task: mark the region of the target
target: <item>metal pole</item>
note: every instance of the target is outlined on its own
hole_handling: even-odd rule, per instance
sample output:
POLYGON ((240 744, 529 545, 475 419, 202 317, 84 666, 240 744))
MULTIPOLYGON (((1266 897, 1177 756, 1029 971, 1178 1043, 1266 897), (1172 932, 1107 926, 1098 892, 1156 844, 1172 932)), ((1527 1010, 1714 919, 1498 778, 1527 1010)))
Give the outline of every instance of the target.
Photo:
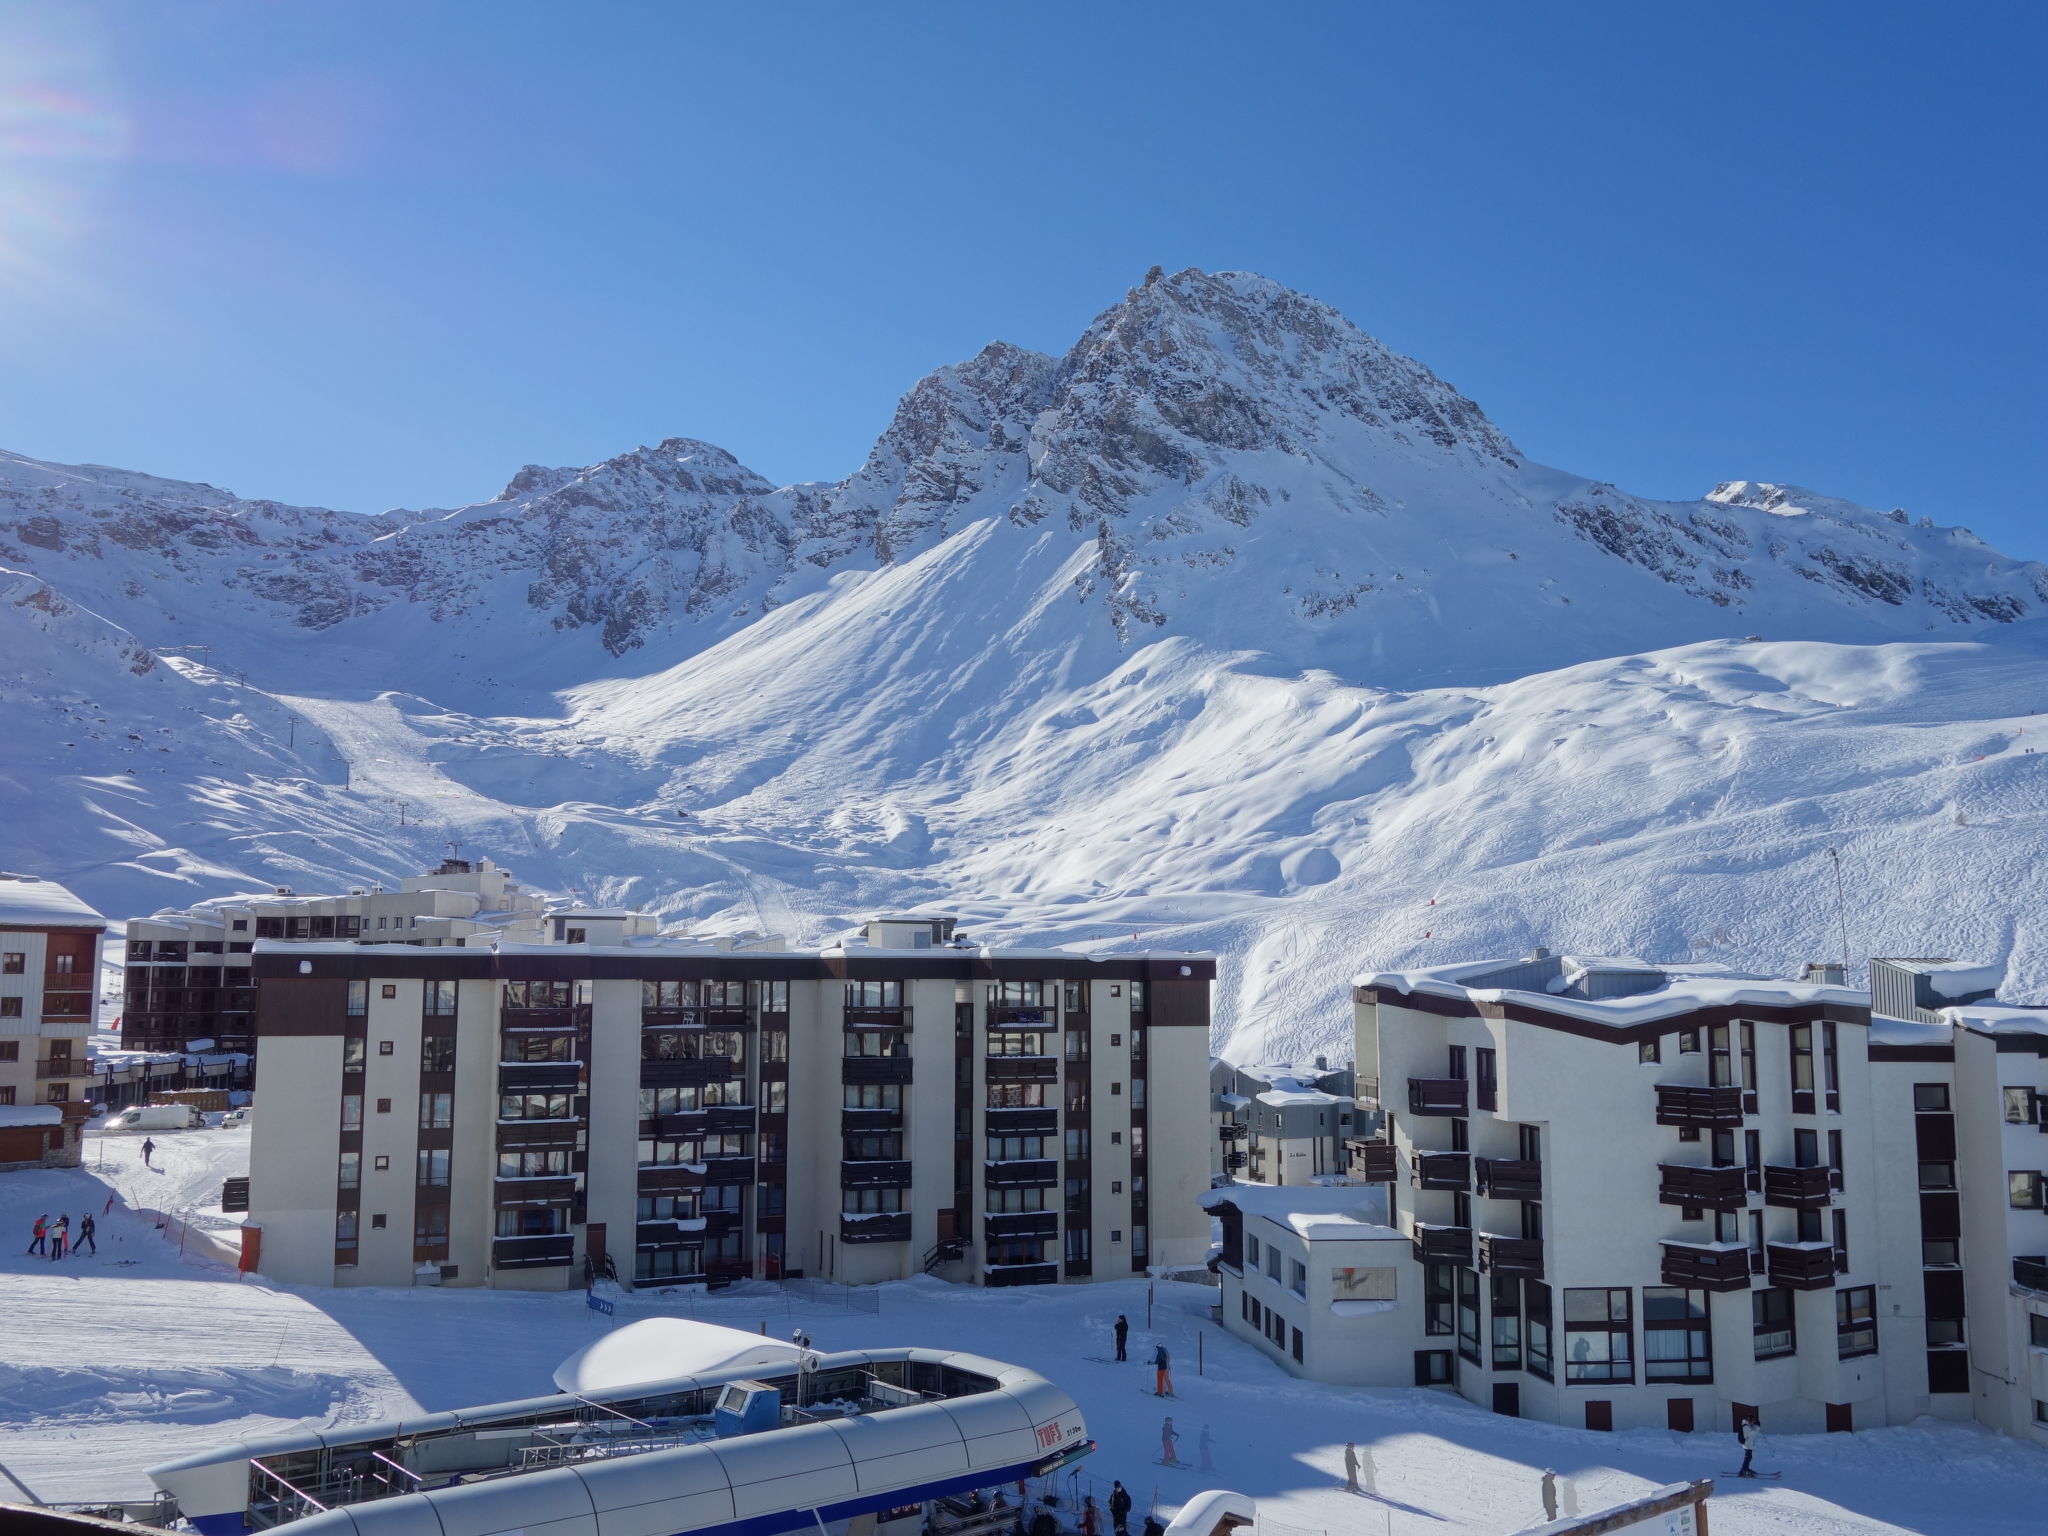
POLYGON ((1206 1330, 1198 1330, 1198 1376, 1205 1376, 1205 1346, 1206 1330))

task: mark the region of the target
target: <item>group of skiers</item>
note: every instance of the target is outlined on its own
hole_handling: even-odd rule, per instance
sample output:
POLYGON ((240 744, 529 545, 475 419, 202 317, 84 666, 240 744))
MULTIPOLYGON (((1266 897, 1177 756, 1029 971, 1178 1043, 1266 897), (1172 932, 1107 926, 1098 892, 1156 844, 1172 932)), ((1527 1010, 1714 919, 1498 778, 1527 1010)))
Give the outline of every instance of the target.
POLYGON ((64 1257, 67 1251, 75 1252, 80 1248, 90 1249, 96 1256, 95 1221, 90 1213, 81 1214, 75 1244, 70 1237, 70 1216, 62 1213, 53 1225, 46 1213, 37 1217, 32 1228, 32 1241, 27 1251, 27 1255, 45 1255, 53 1261, 64 1257))

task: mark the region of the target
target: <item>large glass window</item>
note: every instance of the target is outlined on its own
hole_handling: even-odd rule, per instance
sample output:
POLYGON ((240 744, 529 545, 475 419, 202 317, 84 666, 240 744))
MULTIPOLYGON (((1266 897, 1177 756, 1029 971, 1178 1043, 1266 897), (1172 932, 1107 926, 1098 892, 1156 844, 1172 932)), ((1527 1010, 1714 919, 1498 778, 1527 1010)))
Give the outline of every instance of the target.
POLYGON ((1529 1281, 1524 1283, 1524 1299, 1526 1342, 1526 1368, 1533 1374, 1545 1380, 1553 1380, 1552 1333, 1552 1304, 1550 1288, 1542 1282, 1529 1281))
POLYGON ((1763 1360, 1795 1353, 1796 1345, 1792 1292, 1782 1288, 1766 1288, 1752 1292, 1754 1351, 1756 1359, 1763 1360))
POLYGON ((349 1151, 340 1153, 339 1162, 338 1187, 343 1190, 354 1190, 359 1188, 361 1156, 360 1152, 349 1151))
POLYGON ((497 1175, 501 1178, 520 1178, 564 1176, 568 1174, 570 1154, 567 1147, 500 1152, 497 1157, 497 1175))
POLYGON ((844 1056, 851 1058, 906 1058, 911 1054, 907 1036, 899 1030, 847 1030, 844 1035, 844 1056))
POLYGON ((1845 1359, 1875 1353, 1878 1347, 1875 1313, 1875 1288, 1870 1286, 1844 1288, 1836 1292, 1837 1332, 1838 1357, 1845 1359))
POLYGON ((445 1187, 449 1184, 451 1152, 446 1149, 419 1149, 417 1156, 417 1184, 422 1187, 445 1187))
POLYGON ((1433 1336, 1449 1336, 1455 1333, 1454 1315, 1455 1295, 1454 1269, 1452 1265, 1425 1265, 1424 1287, 1425 1332, 1433 1336))
POLYGON ((904 1191, 897 1188, 858 1188, 842 1190, 842 1212, 849 1214, 873 1214, 896 1213, 901 1211, 904 1191))
POLYGON ((456 1012, 457 986, 453 980, 429 980, 423 983, 423 1014, 430 1017, 453 1017, 456 1012))
POLYGON ((1814 1087, 1812 1025, 1800 1024, 1788 1028, 1791 1066, 1791 1084, 1795 1093, 1811 1093, 1814 1087))
POLYGON ((1044 1036, 1037 1031, 990 1030, 987 1035, 986 1054, 992 1057, 1003 1056, 1044 1056, 1044 1036))
POLYGON ((504 982, 504 1007, 508 1009, 557 1008, 569 1007, 576 999, 577 983, 566 981, 529 980, 504 982))
POLYGON ((1644 1312, 1644 1378, 1646 1382, 1709 1382, 1713 1380, 1708 1293, 1701 1289, 1645 1288, 1643 1292, 1644 1312))
POLYGON ((360 1131, 362 1124, 362 1112, 363 1100, 361 1095, 344 1095, 341 1102, 341 1129, 345 1131, 360 1131))
POLYGON ((1490 1282, 1491 1322, 1491 1365, 1494 1370, 1515 1370, 1522 1366, 1522 1338, 1520 1308, 1520 1284, 1516 1280, 1495 1275, 1490 1282))
POLYGON ((573 1036, 566 1034, 543 1034, 513 1031, 505 1036, 505 1060, 513 1063, 569 1062, 575 1060, 575 1041, 573 1036))
POLYGON ((1043 1136, 1002 1136, 992 1135, 987 1138, 987 1158, 992 1161, 1035 1160, 1045 1158, 1044 1141, 1043 1136))
POLYGON ((1473 1271, 1459 1267, 1454 1271, 1457 1294, 1457 1338, 1459 1353, 1476 1364, 1480 1362, 1480 1323, 1479 1276, 1473 1271))
POLYGON ((902 1106, 902 1090, 899 1084, 849 1084, 842 1085, 842 1107, 848 1109, 875 1109, 900 1110, 902 1106))
POLYGON ((845 1006, 850 1009, 898 1009, 903 1007, 903 983, 899 981, 849 981, 846 985, 845 1006))
MULTIPOLYGON (((419 1127, 423 1129, 452 1129, 452 1092, 424 1092, 419 1095, 419 1127)), ((507 1112, 501 1109, 501 1115, 507 1112)))
POLYGON ((1625 1288, 1567 1288, 1564 1293, 1566 1381, 1605 1382, 1626 1382, 1634 1380, 1631 1292, 1625 1288))
POLYGON ((449 1208, 444 1205, 421 1206, 416 1210, 414 1242, 417 1248, 444 1247, 449 1239, 449 1208))
POLYGON ((368 980, 349 980, 347 984, 347 998, 346 1011, 349 1016, 363 1017, 367 1013, 368 991, 368 980))
POLYGON ((421 1072, 426 1073, 449 1072, 454 1070, 455 1048, 455 1036, 451 1034, 425 1034, 421 1040, 421 1072))

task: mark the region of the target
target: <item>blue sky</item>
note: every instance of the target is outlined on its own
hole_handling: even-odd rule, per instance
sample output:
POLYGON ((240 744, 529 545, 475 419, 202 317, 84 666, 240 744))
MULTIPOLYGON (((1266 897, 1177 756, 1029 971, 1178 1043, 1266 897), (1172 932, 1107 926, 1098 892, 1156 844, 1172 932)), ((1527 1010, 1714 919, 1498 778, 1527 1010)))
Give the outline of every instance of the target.
POLYGON ((1653 495, 1699 495, 1721 478, 1775 479, 1969 526, 2014 553, 2048 558, 2037 461, 2043 430, 2043 7, 1745 6, 651 5, 284 3, 0 5, 0 447, 211 481, 242 493, 363 510, 487 498, 525 461, 581 464, 675 433, 713 440, 777 481, 849 473, 915 378, 998 337, 1057 353, 1150 265, 1253 269, 1320 297, 1470 393, 1533 457, 1653 495))

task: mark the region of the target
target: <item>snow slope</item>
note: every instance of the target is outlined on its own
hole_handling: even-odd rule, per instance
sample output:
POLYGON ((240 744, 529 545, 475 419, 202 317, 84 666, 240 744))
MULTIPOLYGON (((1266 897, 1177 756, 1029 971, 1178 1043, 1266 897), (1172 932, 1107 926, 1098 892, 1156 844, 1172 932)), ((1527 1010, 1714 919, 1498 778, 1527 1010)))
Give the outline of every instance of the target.
POLYGON ((1782 486, 1732 480, 1695 503, 1654 502, 1528 461, 1474 403, 1313 300, 1245 273, 1149 277, 1057 359, 998 343, 913 387, 862 468, 840 483, 775 488, 717 448, 681 437, 582 469, 525 468, 490 502, 369 518, 239 499, 215 488, 0 455, 0 591, 0 703, 24 728, 0 738, 0 797, 40 812, 0 825, 0 862, 50 873, 117 913, 276 881, 311 888, 401 875, 456 843, 555 891, 647 905, 681 922, 822 937, 877 906, 941 904, 985 937, 1213 946, 1227 956, 1220 1038, 1234 1055, 1347 1049, 1349 973, 1544 943, 1780 969, 1839 950, 1830 846, 1851 880, 1852 948, 2009 960, 2019 993, 2048 979, 2029 721, 2047 693, 2048 572, 1950 530, 1782 486))
MULTIPOLYGON (((619 1298, 613 1320, 589 1313, 580 1294, 284 1289, 177 1262, 174 1249, 119 1204, 101 1223, 103 1253, 56 1264, 0 1249, 9 1334, 0 1380, 0 1462, 48 1500, 143 1495, 147 1465, 295 1423, 342 1425, 546 1392, 554 1366, 616 1325, 677 1312, 782 1338, 799 1325, 825 1350, 907 1342, 974 1350, 1040 1370, 1074 1395, 1100 1448, 1079 1469, 1100 1504, 1113 1477, 1167 1513, 1202 1489, 1220 1484, 1252 1494, 1278 1530, 1503 1536, 1538 1522, 1540 1472, 1551 1466, 1573 1480, 1580 1507, 1589 1510, 1664 1483, 1728 1470, 1732 1440, 1724 1434, 1596 1433, 1505 1419, 1427 1390, 1367 1392, 1292 1379, 1254 1347, 1206 1324, 1210 1288, 1161 1281, 1148 1327, 1144 1281, 990 1291, 923 1280, 882 1287, 879 1316, 820 1306, 753 1283, 713 1297, 645 1292, 619 1298), (1173 1351, 1178 1398, 1167 1406, 1139 1393, 1141 1366, 1094 1361, 1119 1311, 1134 1320, 1138 1360, 1155 1340, 1173 1351), (1174 1472, 1153 1465, 1162 1407, 1171 1408, 1188 1454, 1207 1423, 1218 1447, 1215 1472, 1174 1472), (1371 1447, 1383 1499, 1368 1504, 1338 1491, 1345 1439, 1371 1447)), ((1849 1435, 1767 1438, 1764 1465, 1785 1470, 1783 1482, 1756 1486, 1722 1479, 1710 1513, 1716 1536, 1865 1536, 1911 1530, 1934 1536, 2018 1536, 2038 1530, 2048 1463, 2031 1449, 1967 1426, 1928 1422, 1849 1435)), ((0 1181, 0 1231, 24 1232, 37 1212, 99 1208, 108 1188, 87 1170, 18 1173, 0 1181)), ((161 1135, 169 1157, 215 1132, 161 1135)))

